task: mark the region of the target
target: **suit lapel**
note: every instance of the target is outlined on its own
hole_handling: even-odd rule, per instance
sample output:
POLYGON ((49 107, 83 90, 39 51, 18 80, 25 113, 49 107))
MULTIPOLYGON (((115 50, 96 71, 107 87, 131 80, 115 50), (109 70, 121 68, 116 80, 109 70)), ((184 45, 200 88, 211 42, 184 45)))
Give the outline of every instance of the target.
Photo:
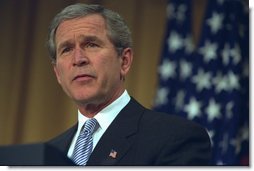
POLYGON ((132 144, 133 140, 132 138, 137 132, 140 118, 144 110, 144 108, 140 105, 133 99, 131 99, 129 103, 122 110, 114 120, 103 135, 99 141, 91 155, 87 165, 113 165, 117 164, 130 148, 132 144))

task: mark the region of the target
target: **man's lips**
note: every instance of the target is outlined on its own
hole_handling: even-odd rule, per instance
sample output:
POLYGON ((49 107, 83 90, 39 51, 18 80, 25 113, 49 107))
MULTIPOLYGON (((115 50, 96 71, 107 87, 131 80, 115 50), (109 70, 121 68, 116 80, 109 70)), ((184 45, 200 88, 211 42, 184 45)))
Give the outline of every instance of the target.
POLYGON ((94 76, 87 74, 82 74, 75 76, 72 81, 86 81, 91 79, 95 77, 94 76))

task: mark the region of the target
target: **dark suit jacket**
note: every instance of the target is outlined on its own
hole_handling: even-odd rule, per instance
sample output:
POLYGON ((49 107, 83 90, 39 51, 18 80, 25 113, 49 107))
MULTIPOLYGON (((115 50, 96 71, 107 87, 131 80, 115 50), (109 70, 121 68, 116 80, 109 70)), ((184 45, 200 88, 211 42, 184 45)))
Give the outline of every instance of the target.
MULTIPOLYGON (((173 115, 155 112, 147 109, 142 106, 132 98, 128 104, 122 110, 108 128, 99 141, 91 155, 87 165, 144 165, 171 165, 175 166, 184 165, 209 165, 211 153, 211 146, 209 137, 205 129, 200 126, 199 125, 180 117, 173 115), (109 155, 112 149, 117 152, 116 157, 112 157, 109 155)), ((77 125, 74 126, 61 135, 48 142, 52 146, 56 148, 66 155, 73 137, 77 129, 77 125)))

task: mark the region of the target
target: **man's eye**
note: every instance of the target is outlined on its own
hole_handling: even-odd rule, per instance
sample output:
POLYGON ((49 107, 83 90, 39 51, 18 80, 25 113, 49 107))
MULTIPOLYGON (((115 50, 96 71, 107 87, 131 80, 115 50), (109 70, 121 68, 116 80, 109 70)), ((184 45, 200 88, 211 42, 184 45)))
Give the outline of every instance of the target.
POLYGON ((86 44, 86 47, 93 47, 91 48, 95 47, 98 47, 98 45, 94 43, 90 42, 86 44))
POLYGON ((65 53, 69 52, 70 50, 71 52, 71 48, 69 47, 67 47, 62 50, 62 54, 65 53))

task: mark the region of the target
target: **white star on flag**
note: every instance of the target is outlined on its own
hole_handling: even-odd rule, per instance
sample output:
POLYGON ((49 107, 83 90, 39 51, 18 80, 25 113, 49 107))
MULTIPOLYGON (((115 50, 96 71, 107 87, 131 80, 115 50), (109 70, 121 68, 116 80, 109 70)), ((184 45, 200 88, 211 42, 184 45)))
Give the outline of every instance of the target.
POLYGON ((185 79, 189 77, 192 73, 192 64, 184 60, 181 60, 180 63, 180 75, 181 79, 185 79))
POLYGON ((219 119, 221 117, 221 113, 220 109, 221 107, 220 105, 216 103, 214 99, 210 99, 208 107, 206 108, 206 112, 208 115, 208 121, 211 122, 216 118, 219 119))
POLYGON ((230 50, 230 54, 233 58, 233 60, 234 64, 238 64, 240 62, 241 58, 241 51, 239 45, 236 44, 234 48, 230 50))
POLYGON ((159 69, 159 72, 163 80, 166 80, 175 76, 175 70, 176 66, 174 62, 172 62, 167 59, 166 60, 165 59, 159 69))
POLYGON ((230 90, 237 89, 235 90, 240 89, 239 77, 236 75, 231 71, 228 73, 228 86, 230 90))
POLYGON ((168 41, 168 45, 169 51, 174 52, 182 48, 184 44, 184 42, 181 36, 176 32, 172 32, 169 37, 168 41))
POLYGON ((184 109, 188 114, 188 119, 195 119, 193 118, 197 117, 201 115, 201 103, 198 101, 193 97, 194 98, 191 98, 189 103, 184 107, 184 109))
POLYGON ((222 51, 221 55, 222 55, 224 65, 228 65, 230 60, 230 48, 229 43, 226 43, 223 50, 222 51))
POLYGON ((216 43, 211 43, 208 39, 205 43, 205 45, 199 49, 199 53, 203 55, 204 57, 204 61, 207 63, 211 61, 212 60, 216 59, 217 55, 217 51, 216 53, 218 47, 216 43))
POLYGON ((160 105, 166 104, 168 102, 167 97, 169 93, 169 92, 168 88, 162 87, 159 89, 158 88, 157 95, 156 99, 155 104, 159 106, 160 105))
POLYGON ((206 74, 203 69, 199 69, 198 72, 198 74, 194 76, 193 75, 192 81, 196 84, 197 90, 198 91, 200 92, 201 91, 204 89, 209 89, 211 86, 211 73, 207 72, 206 74))
POLYGON ((217 94, 223 91, 229 90, 228 89, 228 80, 226 76, 223 76, 221 72, 217 72, 217 75, 214 77, 213 81, 212 81, 215 86, 215 91, 217 94))
POLYGON ((182 89, 180 92, 179 90, 176 96, 175 101, 176 109, 179 110, 184 106, 184 101, 185 93, 182 89))
POLYGON ((216 12, 215 11, 212 15, 212 17, 207 20, 207 24, 210 26, 211 30, 212 33, 215 34, 222 28, 222 24, 224 16, 223 15, 216 12))

